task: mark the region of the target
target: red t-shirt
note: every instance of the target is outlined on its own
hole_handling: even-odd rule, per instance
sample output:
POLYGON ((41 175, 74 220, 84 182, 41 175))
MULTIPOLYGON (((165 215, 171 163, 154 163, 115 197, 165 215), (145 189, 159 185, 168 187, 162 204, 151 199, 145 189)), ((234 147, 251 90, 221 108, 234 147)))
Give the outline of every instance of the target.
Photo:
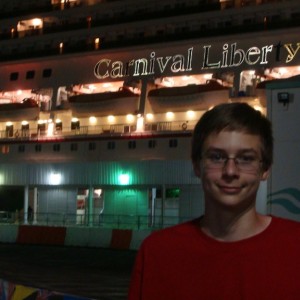
POLYGON ((198 225, 199 219, 155 232, 145 239, 138 253, 129 292, 129 300, 213 300, 224 299, 233 300, 237 299, 262 300, 281 300, 300 299, 300 223, 282 219, 273 216, 270 225, 261 233, 250 238, 234 242, 223 242, 217 241, 203 234, 198 225))

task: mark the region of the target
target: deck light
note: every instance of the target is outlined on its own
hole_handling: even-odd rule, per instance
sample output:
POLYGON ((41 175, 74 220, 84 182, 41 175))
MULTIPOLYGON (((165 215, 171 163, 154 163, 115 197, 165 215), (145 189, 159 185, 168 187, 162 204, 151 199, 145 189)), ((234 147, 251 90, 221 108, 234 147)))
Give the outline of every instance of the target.
POLYGON ((154 117, 153 114, 150 113, 146 114, 147 121, 148 120, 153 120, 154 117))
POLYGON ((49 179, 49 184, 52 185, 59 185, 61 182, 62 177, 60 173, 54 172, 50 174, 49 179))
POLYGON ((135 117, 131 114, 128 114, 126 117, 127 121, 129 122, 133 122, 134 118, 135 117))
POLYGON ((172 112, 167 112, 166 115, 167 119, 173 119, 174 117, 174 113, 172 112))
POLYGON ((188 118, 191 118, 189 119, 194 118, 195 114, 195 112, 191 110, 187 111, 187 113, 188 118))
POLYGON ((89 123, 92 125, 95 125, 97 122, 97 118, 95 116, 91 116, 89 119, 89 123))
POLYGON ((118 180, 120 185, 127 185, 129 184, 129 180, 130 178, 129 174, 125 173, 123 173, 119 175, 118 180))
POLYGON ((108 121, 109 123, 113 123, 115 121, 115 117, 111 115, 109 116, 108 117, 108 121))

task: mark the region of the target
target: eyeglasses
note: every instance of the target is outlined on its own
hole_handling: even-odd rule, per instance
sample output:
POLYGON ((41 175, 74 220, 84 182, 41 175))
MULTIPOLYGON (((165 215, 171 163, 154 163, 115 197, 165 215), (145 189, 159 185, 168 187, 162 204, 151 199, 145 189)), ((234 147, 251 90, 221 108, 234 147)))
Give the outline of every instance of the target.
POLYGON ((230 157, 224 153, 222 152, 215 151, 211 151, 207 153, 202 157, 205 161, 205 164, 207 168, 214 169, 224 169, 230 159, 234 161, 236 168, 241 171, 246 171, 250 172, 253 171, 257 171, 262 161, 262 160, 257 157, 254 153, 243 153, 238 155, 234 157, 230 157))

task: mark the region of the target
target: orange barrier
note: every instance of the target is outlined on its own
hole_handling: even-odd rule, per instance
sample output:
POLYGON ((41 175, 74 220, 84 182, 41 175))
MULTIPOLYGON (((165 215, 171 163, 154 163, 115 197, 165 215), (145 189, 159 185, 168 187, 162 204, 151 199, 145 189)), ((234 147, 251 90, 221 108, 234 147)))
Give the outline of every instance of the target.
POLYGON ((22 225, 18 227, 20 228, 19 229, 16 243, 35 244, 60 245, 64 245, 66 233, 66 228, 64 227, 58 227, 36 226, 32 226, 22 225))
POLYGON ((152 230, 140 230, 110 229, 82 227, 55 227, 31 225, 6 224, 4 225, 0 225, 0 243, 10 243, 52 245, 72 246, 95 247, 121 249, 126 249, 137 250, 146 237, 151 234, 152 230))

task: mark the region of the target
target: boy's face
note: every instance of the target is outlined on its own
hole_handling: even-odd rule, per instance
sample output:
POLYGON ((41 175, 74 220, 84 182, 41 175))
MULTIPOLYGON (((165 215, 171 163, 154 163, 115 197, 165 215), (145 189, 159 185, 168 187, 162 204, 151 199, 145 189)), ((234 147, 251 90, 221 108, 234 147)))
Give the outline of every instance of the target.
POLYGON ((266 180, 269 172, 262 169, 261 142, 260 137, 256 135, 252 135, 241 132, 233 131, 222 131, 219 133, 215 133, 207 137, 204 143, 202 157, 199 164, 194 163, 194 169, 197 176, 201 179, 204 192, 206 206, 214 208, 220 207, 233 209, 250 207, 255 205, 256 195, 261 180, 266 180))

